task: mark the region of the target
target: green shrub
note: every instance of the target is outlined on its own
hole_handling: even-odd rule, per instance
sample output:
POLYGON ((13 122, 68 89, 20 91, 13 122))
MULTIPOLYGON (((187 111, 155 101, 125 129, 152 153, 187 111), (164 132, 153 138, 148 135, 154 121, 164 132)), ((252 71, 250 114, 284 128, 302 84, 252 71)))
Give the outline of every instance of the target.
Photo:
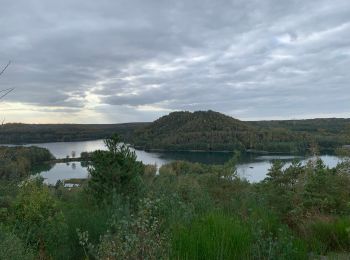
POLYGON ((37 166, 54 158, 52 154, 46 149, 33 146, 29 147, 17 146, 19 147, 12 147, 0 146, 0 180, 18 180, 27 177, 34 171, 37 166))
POLYGON ((14 227, 15 233, 29 246, 39 251, 39 254, 43 257, 58 255, 60 255, 61 250, 65 245, 67 228, 64 217, 55 199, 51 194, 48 187, 42 184, 42 180, 33 179, 23 182, 18 194, 11 209, 11 217, 14 227))
POLYGON ((265 202, 260 197, 256 198, 250 194, 243 194, 243 195, 234 199, 229 212, 233 214, 239 215, 241 219, 243 219, 245 226, 248 227, 251 232, 253 238, 250 247, 251 254, 250 257, 254 259, 307 259, 307 246, 303 241, 294 235, 292 231, 287 225, 283 224, 276 213, 265 206, 265 202))
POLYGON ((166 234, 162 228, 162 222, 159 216, 159 200, 143 199, 139 202, 138 211, 134 214, 127 214, 126 208, 119 208, 111 218, 108 225, 108 230, 101 236, 101 240, 99 244, 95 245, 90 242, 89 232, 77 230, 80 239, 80 243, 85 249, 87 255, 89 254, 98 259, 161 259, 166 258, 168 250, 168 240, 166 234))

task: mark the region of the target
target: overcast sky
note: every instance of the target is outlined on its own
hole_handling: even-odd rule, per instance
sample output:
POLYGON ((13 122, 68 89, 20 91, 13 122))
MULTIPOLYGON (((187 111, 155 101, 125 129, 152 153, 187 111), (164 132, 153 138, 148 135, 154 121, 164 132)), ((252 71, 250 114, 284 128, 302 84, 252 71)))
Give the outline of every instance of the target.
POLYGON ((10 122, 53 123, 57 122, 90 123, 111 123, 153 120, 172 111, 181 110, 215 110, 243 120, 327 117, 350 117, 350 0, 344 0, 185 0, 56 0, 0 0, 0 66, 6 65, 8 60, 12 60, 12 64, 0 79, 0 89, 15 88, 0 104, 0 117, 10 122))

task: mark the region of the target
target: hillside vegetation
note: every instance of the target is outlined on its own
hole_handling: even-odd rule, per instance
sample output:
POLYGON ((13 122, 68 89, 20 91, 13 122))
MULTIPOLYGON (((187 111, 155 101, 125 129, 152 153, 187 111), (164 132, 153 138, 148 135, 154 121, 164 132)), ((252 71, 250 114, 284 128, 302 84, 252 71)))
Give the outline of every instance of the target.
POLYGON ((151 123, 100 124, 5 124, 0 127, 0 144, 6 144, 11 143, 15 144, 93 140, 106 138, 117 132, 122 141, 129 143, 138 148, 148 150, 155 149, 178 151, 183 150, 203 150, 208 151, 237 150, 244 151, 249 150, 276 153, 306 153, 316 148, 321 152, 333 152, 339 147, 350 144, 350 119, 333 118, 327 119, 258 121, 241 121, 220 113, 212 111, 199 111, 195 112, 174 112, 162 117, 151 123))
POLYGON ((0 180, 6 180, 27 177, 31 173, 35 173, 35 170, 41 170, 36 167, 50 167, 42 164, 54 158, 48 149, 36 147, 35 146, 29 147, 5 147, 1 146, 0 149, 0 180))
POLYGON ((135 147, 146 149, 185 150, 202 150, 211 151, 230 150, 228 151, 238 150, 242 151, 249 150, 255 150, 286 153, 293 153, 304 152, 309 148, 312 143, 312 137, 306 133, 301 133, 293 132, 287 129, 270 128, 272 129, 258 127, 253 124, 241 121, 217 112, 211 111, 200 111, 196 112, 173 112, 136 131, 133 140, 135 147))
POLYGON ((251 125, 258 127, 267 131, 271 130, 274 131, 277 129, 286 129, 295 133, 303 134, 307 134, 313 137, 315 143, 317 143, 319 147, 322 151, 332 151, 336 148, 344 145, 345 144, 350 144, 350 119, 338 118, 321 118, 317 119, 293 120, 258 121, 248 122, 251 125))

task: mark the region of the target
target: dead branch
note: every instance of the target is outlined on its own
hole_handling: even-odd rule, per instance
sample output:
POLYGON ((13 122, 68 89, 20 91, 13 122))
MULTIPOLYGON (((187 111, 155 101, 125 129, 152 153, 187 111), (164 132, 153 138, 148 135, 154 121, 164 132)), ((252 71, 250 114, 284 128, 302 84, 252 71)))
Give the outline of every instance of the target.
POLYGON ((10 60, 5 67, 1 70, 0 75, 1 76, 6 70, 9 66, 10 66, 11 62, 10 60))
MULTIPOLYGON (((0 90, 0 99, 4 98, 6 96, 15 89, 13 88, 7 88, 9 89, 0 90)), ((10 65, 11 63, 11 61, 9 61, 6 65, 0 72, 0 77, 3 74, 10 65)))
MULTIPOLYGON (((0 99, 4 98, 6 96, 15 89, 13 88, 7 88, 9 89, 0 90, 0 99)), ((5 67, 0 71, 0 77, 3 74, 10 65, 11 63, 11 61, 9 61, 5 67)), ((5 118, 4 118, 1 123, 1 126, 3 126, 5 121, 5 118)))
POLYGON ((8 88, 10 89, 0 90, 0 93, 4 93, 2 94, 0 94, 0 99, 1 99, 7 95, 15 89, 13 88, 8 88))

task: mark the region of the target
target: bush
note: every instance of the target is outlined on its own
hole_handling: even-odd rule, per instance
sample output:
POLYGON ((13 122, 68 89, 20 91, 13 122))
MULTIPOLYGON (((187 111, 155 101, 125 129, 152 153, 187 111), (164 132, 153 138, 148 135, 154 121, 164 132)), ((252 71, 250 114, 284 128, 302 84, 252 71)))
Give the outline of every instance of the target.
POLYGON ((51 194, 47 186, 42 184, 42 180, 33 179, 22 183, 18 194, 11 210, 11 216, 15 229, 16 234, 25 241, 26 244, 34 249, 38 250, 41 257, 46 257, 56 255, 60 255, 61 248, 65 245, 66 241, 67 227, 62 213, 58 207, 57 202, 51 194))
POLYGON ((139 203, 139 208, 135 215, 133 214, 127 214, 127 210, 124 208, 119 208, 111 219, 110 219, 107 232, 101 236, 101 240, 99 244, 95 246, 89 242, 89 233, 78 230, 78 234, 80 238, 80 243, 86 250, 86 252, 98 259, 159 259, 166 258, 168 252, 167 237, 165 233, 161 228, 161 221, 159 217, 159 200, 143 199, 139 203))
POLYGON ((34 252, 25 246, 23 242, 14 234, 5 230, 5 228, 1 227, 0 228, 0 259, 7 260, 7 259, 16 260, 33 260, 35 259, 34 254, 34 252))

